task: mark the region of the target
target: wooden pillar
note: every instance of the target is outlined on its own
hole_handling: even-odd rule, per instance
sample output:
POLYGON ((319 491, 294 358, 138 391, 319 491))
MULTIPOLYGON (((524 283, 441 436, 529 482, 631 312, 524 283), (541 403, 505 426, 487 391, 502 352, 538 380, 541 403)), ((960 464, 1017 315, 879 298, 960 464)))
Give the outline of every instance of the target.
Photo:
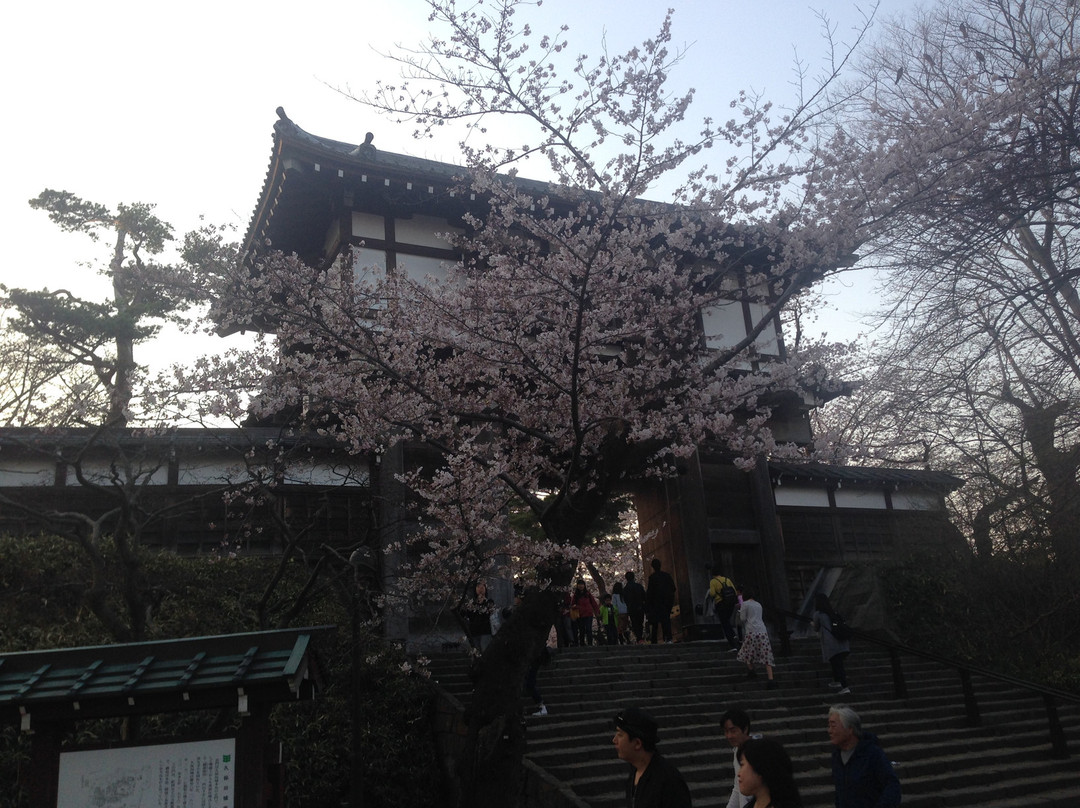
POLYGON ((711 548, 709 543, 704 486, 699 453, 695 452, 690 458, 679 464, 679 476, 670 483, 676 494, 673 502, 669 501, 675 512, 671 514, 672 532, 670 549, 672 566, 669 570, 676 582, 681 615, 680 625, 683 629, 690 624, 699 622, 694 613, 694 604, 702 602, 710 580, 711 548))
POLYGON ((56 808, 58 799, 59 761, 60 748, 64 727, 55 722, 32 723, 30 762, 21 779, 28 797, 29 808, 56 808))
POLYGON ((790 589, 786 566, 786 554, 766 458, 759 456, 751 473, 750 488, 756 520, 759 526, 760 544, 765 576, 765 591, 759 594, 767 603, 781 611, 770 614, 766 610, 766 618, 772 623, 781 647, 780 652, 784 657, 791 653, 789 620, 780 612, 791 612, 790 589))
POLYGON ((271 742, 265 745, 265 758, 266 772, 264 793, 265 797, 265 808, 285 808, 285 770, 282 744, 278 742, 271 742))
POLYGON ((269 715, 270 705, 254 704, 250 708, 250 714, 242 718, 236 741, 236 777, 235 808, 264 808, 264 792, 266 785, 267 758, 266 753, 270 732, 269 715))
POLYGON ((763 457, 759 457, 751 474, 751 483, 750 488, 756 520, 759 526, 762 557, 765 570, 765 582, 766 592, 758 593, 776 608, 790 611, 790 595, 786 565, 786 555, 782 533, 777 515, 767 460, 763 457))

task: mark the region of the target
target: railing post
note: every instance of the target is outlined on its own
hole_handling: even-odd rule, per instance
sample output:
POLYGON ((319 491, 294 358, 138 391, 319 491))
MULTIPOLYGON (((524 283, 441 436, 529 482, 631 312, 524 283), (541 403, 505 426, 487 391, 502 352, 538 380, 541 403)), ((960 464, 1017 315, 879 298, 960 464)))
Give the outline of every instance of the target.
POLYGON ((772 625, 772 633, 779 642, 778 656, 787 657, 791 656, 791 636, 793 632, 788 621, 788 613, 783 610, 769 607, 764 616, 767 622, 772 625))
POLYGON ((895 698, 900 699, 907 698, 908 693, 898 650, 894 647, 890 645, 889 650, 892 670, 895 698))
POLYGON ((970 670, 964 669, 959 670, 963 692, 968 725, 973 727, 981 725, 981 718, 972 683, 970 670))
POLYGON ((1051 743, 1054 759, 1067 759, 1069 756, 1065 734, 1059 716, 1056 702, 1054 698, 1048 694, 1043 694, 1049 725, 1051 743))

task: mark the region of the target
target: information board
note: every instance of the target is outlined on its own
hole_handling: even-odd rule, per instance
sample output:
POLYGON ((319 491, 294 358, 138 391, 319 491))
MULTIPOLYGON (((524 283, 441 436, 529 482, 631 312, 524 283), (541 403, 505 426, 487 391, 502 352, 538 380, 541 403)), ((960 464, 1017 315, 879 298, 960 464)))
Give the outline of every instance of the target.
POLYGON ((235 738, 203 741, 69 752, 60 754, 59 771, 58 808, 234 808, 235 774, 235 738))

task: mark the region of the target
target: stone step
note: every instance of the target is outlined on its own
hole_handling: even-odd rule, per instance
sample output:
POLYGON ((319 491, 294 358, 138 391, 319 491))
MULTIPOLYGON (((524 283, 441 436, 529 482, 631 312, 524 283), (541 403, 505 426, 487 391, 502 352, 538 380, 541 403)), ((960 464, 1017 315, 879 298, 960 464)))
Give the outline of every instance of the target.
MULTIPOLYGON (((1058 789, 1067 794, 1071 786, 1073 803, 1063 803, 1076 807, 1080 794, 1077 788, 1077 775, 1046 759, 1028 763, 1020 774, 997 767, 958 768, 932 776, 913 776, 903 765, 898 769, 903 791, 903 807, 908 808, 938 808, 942 806, 996 806, 998 799, 1027 797, 1030 805, 1042 805, 1043 789, 1058 789)), ((830 806, 834 800, 830 771, 823 769, 819 777, 800 776, 798 781, 805 806, 830 806)), ((700 788, 693 791, 695 800, 707 805, 730 793, 730 781, 720 789, 700 788)), ((603 803, 590 801, 597 808, 603 803)))
MULTIPOLYGON (((764 689, 764 675, 747 681, 744 667, 732 659, 710 664, 682 659, 661 664, 656 663, 635 666, 632 660, 620 663, 618 667, 605 666, 603 660, 562 660, 541 670, 540 686, 550 700, 567 703, 605 697, 613 690, 629 697, 656 695, 666 696, 668 690, 700 696, 723 692, 764 689)), ((777 682, 782 690, 808 688, 826 693, 831 676, 820 662, 804 661, 778 670, 777 682)), ((849 682, 862 691, 891 696, 893 682, 891 672, 880 661, 849 664, 849 682)), ((909 691, 922 691, 942 687, 955 690, 959 683, 958 674, 937 667, 907 673, 906 680, 909 691)), ((444 688, 460 697, 472 691, 463 660, 456 665, 444 663, 432 668, 435 677, 444 688)), ((990 680, 976 682, 976 691, 982 693, 1006 690, 1009 686, 990 680)))
MULTIPOLYGON (((792 641, 790 655, 776 660, 778 690, 765 690, 764 676, 747 680, 744 667, 719 643, 680 643, 658 646, 623 646, 561 649, 551 664, 541 669, 539 683, 550 715, 527 719, 528 757, 594 808, 622 807, 626 766, 613 756, 611 718, 620 707, 632 704, 652 711, 661 723, 661 749, 676 762, 691 787, 696 805, 724 805, 732 785, 731 754, 718 722, 726 707, 740 705, 754 717, 754 729, 782 741, 793 757, 806 807, 832 805, 832 787, 825 725, 828 705, 842 700, 858 709, 866 727, 880 736, 902 779, 905 808, 983 808, 1017 808, 1036 804, 1043 808, 1080 807, 1080 769, 1075 760, 1053 760, 1042 697, 1008 683, 972 677, 982 725, 969 727, 958 672, 928 660, 906 658, 902 663, 909 694, 902 700, 893 699, 893 678, 889 655, 873 647, 851 654, 847 666, 854 693, 840 697, 825 686, 831 676, 814 639, 792 641)), ((464 654, 432 660, 431 671, 442 686, 466 702, 472 690, 464 654)), ((1059 709, 1071 750, 1080 756, 1080 707, 1062 704, 1059 709)))
MULTIPOLYGON (((911 730, 889 734, 888 752, 897 761, 919 760, 923 749, 931 750, 935 755, 950 755, 960 743, 966 751, 986 750, 988 754, 996 754, 996 749, 1007 749, 1019 759, 1033 751, 1041 756, 1049 745, 1048 733, 1024 723, 1001 724, 992 734, 980 728, 952 725, 935 723, 933 737, 928 740, 925 731, 911 730)), ((583 726, 576 722, 550 728, 542 726, 551 716, 530 721, 528 732, 530 758, 548 768, 579 763, 586 760, 602 762, 611 758, 610 738, 612 733, 610 721, 593 721, 583 726), (571 747, 568 740, 580 737, 580 742, 571 747)), ((755 721, 755 728, 783 743, 799 769, 810 769, 817 765, 815 757, 828 749, 822 714, 813 716, 814 728, 788 729, 765 720, 755 721)), ((717 729, 710 727, 699 735, 672 736, 666 732, 662 737, 663 749, 681 761, 693 761, 701 758, 712 763, 729 748, 717 729)))

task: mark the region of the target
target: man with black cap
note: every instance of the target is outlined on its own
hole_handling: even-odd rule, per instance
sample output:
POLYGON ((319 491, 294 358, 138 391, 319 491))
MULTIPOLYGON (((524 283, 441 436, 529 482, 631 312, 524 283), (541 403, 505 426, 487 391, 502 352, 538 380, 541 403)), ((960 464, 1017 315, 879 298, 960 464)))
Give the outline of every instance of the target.
POLYGON ((649 714, 639 708, 629 707, 620 711, 614 718, 615 732, 612 742, 616 748, 618 757, 631 765, 626 788, 626 808, 691 808, 691 799, 689 790, 679 771, 657 751, 657 724, 649 714))

